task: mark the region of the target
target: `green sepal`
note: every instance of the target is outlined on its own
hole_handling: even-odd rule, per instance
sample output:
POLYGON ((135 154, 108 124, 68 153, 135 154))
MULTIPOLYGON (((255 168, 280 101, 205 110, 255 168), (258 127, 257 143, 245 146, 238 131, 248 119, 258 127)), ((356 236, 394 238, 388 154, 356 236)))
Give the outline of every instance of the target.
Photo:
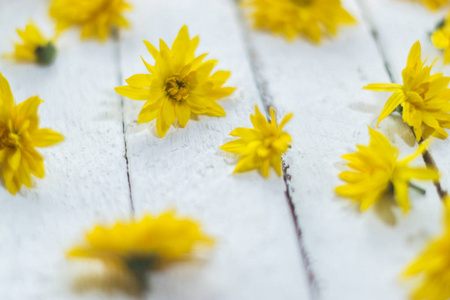
POLYGON ((57 50, 55 46, 52 42, 48 42, 47 45, 43 46, 38 46, 35 51, 36 59, 37 57, 37 62, 44 65, 48 65, 54 62, 55 59, 57 54, 57 50))

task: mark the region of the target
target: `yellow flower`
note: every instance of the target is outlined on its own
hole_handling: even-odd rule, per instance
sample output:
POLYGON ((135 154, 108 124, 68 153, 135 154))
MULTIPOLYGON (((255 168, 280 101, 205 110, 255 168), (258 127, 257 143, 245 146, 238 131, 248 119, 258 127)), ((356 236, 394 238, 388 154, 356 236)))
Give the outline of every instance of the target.
POLYGON ((36 96, 30 98, 22 103, 15 105, 13 96, 8 82, 0 72, 0 166, 6 187, 11 194, 16 194, 23 185, 30 188, 32 185, 31 174, 39 178, 44 178, 45 172, 43 158, 40 153, 34 147, 46 147, 51 146, 60 142, 64 139, 62 135, 50 129, 43 129, 39 128, 39 118, 37 112, 39 105, 43 101, 36 96))
POLYGON ((446 211, 446 218, 445 233, 438 239, 436 239, 430 243, 428 247, 409 265, 403 273, 403 277, 420 276, 419 284, 411 295, 414 300, 446 300, 450 299, 450 220, 449 199, 448 195, 445 199, 446 211))
POLYGON ((281 131, 294 114, 289 114, 284 117, 278 126, 274 109, 270 108, 271 121, 268 122, 255 105, 255 115, 251 115, 250 118, 254 128, 237 128, 229 134, 232 136, 241 138, 225 144, 219 149, 240 155, 240 159, 234 171, 235 173, 248 171, 258 169, 264 177, 268 178, 271 165, 280 177, 282 173, 282 162, 281 155, 287 151, 292 140, 290 136, 287 132, 281 131))
POLYGON ((202 246, 211 246, 214 241, 202 232, 199 224, 190 219, 183 219, 176 216, 174 212, 166 212, 158 216, 149 215, 138 221, 133 221, 124 223, 118 222, 111 227, 96 226, 92 231, 86 233, 86 240, 83 244, 76 246, 66 253, 69 258, 99 259, 107 267, 113 270, 120 270, 135 276, 141 284, 146 272, 150 270, 163 267, 170 263, 188 258, 202 246))
POLYGON ((443 128, 450 128, 450 91, 447 87, 450 81, 450 77, 445 77, 442 73, 430 74, 433 64, 429 66, 425 66, 425 61, 421 61, 421 46, 418 40, 412 47, 407 60, 407 67, 402 71, 403 84, 371 84, 363 88, 374 91, 390 92, 394 93, 387 101, 378 119, 378 123, 385 118, 395 110, 401 107, 403 121, 413 128, 417 141, 432 135, 439 138, 445 138, 449 136, 443 128))
POLYGON ((338 25, 343 24, 351 24, 356 23, 355 19, 342 7, 340 0, 244 0, 244 6, 249 7, 252 13, 254 27, 261 29, 272 31, 273 33, 283 35, 289 40, 293 39, 298 35, 304 36, 316 43, 320 42, 324 35, 336 35, 338 25))
POLYGON ((190 40, 187 26, 182 26, 170 50, 164 41, 160 39, 160 48, 159 52, 150 42, 144 41, 148 50, 155 60, 155 67, 143 61, 150 74, 137 74, 126 80, 129 86, 122 86, 115 88, 116 92, 123 96, 136 100, 146 100, 138 119, 138 123, 146 123, 156 119, 157 132, 160 137, 164 137, 171 126, 177 120, 179 125, 184 128, 192 116, 201 114, 211 116, 222 117, 226 115, 222 107, 216 103, 216 100, 229 96, 234 92, 235 88, 229 87, 222 87, 232 73, 225 71, 218 71, 211 75, 213 69, 217 62, 216 60, 203 61, 207 54, 195 57, 195 51, 199 42, 198 36, 190 40))
POLYGON ((450 17, 450 14, 449 14, 431 36, 431 40, 435 48, 444 50, 444 63, 446 64, 450 63, 450 24, 448 21, 450 17))
POLYGON ((345 171, 339 174, 339 178, 348 183, 338 187, 334 190, 338 195, 350 198, 357 202, 361 202, 361 210, 364 211, 382 198, 383 194, 393 189, 398 204, 405 213, 409 210, 408 185, 412 186, 410 179, 438 181, 439 175, 437 171, 431 168, 415 167, 408 167, 408 164, 419 155, 423 153, 426 149, 428 141, 421 143, 415 153, 401 160, 398 160, 399 151, 388 140, 385 136, 369 127, 370 141, 369 146, 357 145, 358 152, 344 155, 341 157, 348 161, 347 166, 355 171, 345 171))
POLYGON ((112 30, 120 28, 128 28, 129 24, 122 14, 132 7, 124 0, 53 0, 50 10, 50 15, 57 23, 57 30, 61 31, 73 26, 78 26, 82 28, 81 35, 82 39, 91 38, 97 38, 102 41, 108 39, 112 30))
POLYGON ((18 61, 25 62, 35 62, 43 64, 49 64, 53 62, 56 56, 56 49, 52 40, 45 38, 37 26, 30 20, 29 24, 26 26, 25 30, 17 29, 18 34, 23 41, 19 43, 15 43, 15 51, 7 56, 12 58, 18 61))
POLYGON ((445 5, 448 5, 450 2, 449 0, 418 0, 427 6, 428 8, 432 10, 436 10, 440 8, 445 5))

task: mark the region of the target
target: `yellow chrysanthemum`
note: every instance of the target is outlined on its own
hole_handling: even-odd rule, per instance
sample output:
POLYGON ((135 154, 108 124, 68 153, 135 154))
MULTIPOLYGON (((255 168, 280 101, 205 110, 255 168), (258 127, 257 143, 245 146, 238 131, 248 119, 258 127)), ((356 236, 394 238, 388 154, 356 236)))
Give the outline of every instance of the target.
POLYGON ((449 14, 431 36, 431 40, 435 48, 444 50, 444 63, 446 64, 450 63, 450 21, 449 23, 450 14, 449 14))
POLYGON ((202 232, 199 224, 190 219, 183 219, 176 216, 174 212, 166 212, 158 216, 149 215, 138 221, 133 221, 125 223, 118 222, 112 227, 97 226, 90 232, 86 233, 86 241, 82 244, 71 249, 66 255, 70 258, 76 258, 97 259, 103 262, 105 266, 114 270, 120 270, 135 276, 140 283, 144 282, 143 277, 147 271, 165 266, 170 263, 187 258, 202 246, 211 246, 214 241, 202 232))
POLYGON ((352 24, 356 22, 354 18, 342 7, 340 0, 244 0, 243 4, 252 11, 253 23, 256 28, 272 31, 276 34, 280 34, 284 36, 288 39, 293 39, 298 35, 305 36, 317 44, 322 40, 323 36, 329 34, 336 35, 338 25, 343 24, 352 24))
POLYGON ((403 277, 419 276, 419 284, 412 294, 412 298, 416 300, 446 300, 450 299, 450 211, 449 198, 448 195, 445 199, 446 211, 446 218, 445 233, 438 239, 432 241, 422 254, 415 259, 406 269, 403 273, 403 277))
POLYGON ((57 23, 57 30, 62 31, 69 27, 76 26, 81 27, 81 36, 83 39, 90 38, 97 38, 102 41, 108 39, 112 30, 120 28, 128 28, 129 24, 122 14, 132 7, 124 0, 53 0, 50 10, 50 15, 54 18, 57 23))
POLYGON ((126 97, 136 100, 147 100, 138 118, 138 123, 146 123, 156 119, 157 132, 160 137, 164 137, 169 129, 176 120, 182 128, 186 126, 192 115, 204 115, 222 117, 226 115, 222 107, 216 103, 216 100, 229 96, 234 92, 235 88, 223 86, 231 74, 227 71, 218 71, 211 75, 213 69, 217 62, 216 60, 203 61, 207 54, 195 57, 195 51, 199 42, 198 36, 190 40, 187 26, 182 26, 170 50, 164 41, 160 39, 160 48, 159 52, 150 42, 144 41, 148 50, 156 61, 154 67, 143 60, 150 74, 137 74, 126 80, 129 86, 122 86, 115 88, 116 92, 126 97))
POLYGON ((385 136, 369 127, 370 141, 369 146, 357 145, 358 152, 344 155, 341 157, 348 161, 347 166, 355 171, 345 171, 339 174, 339 178, 348 183, 338 187, 334 191, 339 195, 350 198, 357 202, 361 202, 361 210, 363 211, 367 209, 380 199, 388 191, 393 190, 397 203, 405 213, 409 210, 408 189, 411 179, 436 181, 440 178, 437 171, 431 168, 415 167, 408 167, 408 164, 419 155, 425 151, 428 142, 422 142, 415 153, 401 160, 398 160, 399 151, 388 140, 385 136))
POLYGON ((252 123, 255 128, 237 128, 229 134, 240 139, 229 142, 224 145, 219 149, 240 155, 240 159, 234 171, 235 173, 248 171, 258 169, 264 177, 268 178, 271 165, 280 177, 282 173, 282 160, 281 155, 287 151, 292 140, 290 136, 287 132, 282 131, 287 122, 290 120, 293 114, 286 115, 278 125, 277 122, 274 108, 270 109, 271 120, 268 122, 255 105, 255 114, 250 117, 252 123))
POLYGON ((22 41, 18 43, 15 43, 15 49, 13 53, 6 55, 6 56, 22 62, 35 62, 43 64, 49 64, 53 62, 56 56, 56 49, 54 45, 53 40, 45 38, 37 26, 30 20, 29 24, 27 24, 25 30, 17 29, 17 32, 22 41))
POLYGON ((450 1, 448 0, 416 0, 420 2, 421 2, 425 5, 430 9, 432 10, 436 10, 442 7, 443 6, 450 4, 450 1))
POLYGON ((39 105, 43 101, 36 96, 29 99, 15 106, 13 96, 8 82, 0 72, 0 166, 6 187, 11 194, 16 194, 22 186, 31 187, 32 183, 31 174, 42 179, 45 175, 45 170, 42 156, 34 147, 46 147, 51 146, 60 142, 64 139, 62 135, 50 129, 43 129, 39 128, 39 118, 37 112, 39 105))
POLYGON ((421 46, 418 40, 412 47, 407 60, 407 67, 402 71, 403 84, 371 84, 363 88, 374 91, 389 92, 395 93, 388 100, 383 109, 378 119, 378 123, 385 118, 395 110, 401 107, 403 121, 413 128, 417 141, 432 135, 439 138, 445 138, 449 136, 443 128, 450 128, 450 89, 447 88, 450 81, 450 77, 445 77, 442 73, 430 74, 433 64, 429 66, 425 66, 425 61, 421 61, 421 46))

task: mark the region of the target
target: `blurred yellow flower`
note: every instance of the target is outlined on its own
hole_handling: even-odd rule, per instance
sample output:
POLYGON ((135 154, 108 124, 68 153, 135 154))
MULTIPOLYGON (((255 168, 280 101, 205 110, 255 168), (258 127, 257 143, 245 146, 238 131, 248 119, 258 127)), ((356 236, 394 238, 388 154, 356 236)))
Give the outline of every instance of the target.
POLYGON ((120 28, 129 28, 129 24, 123 15, 124 12, 131 9, 131 5, 124 0, 53 0, 50 9, 50 15, 57 23, 57 30, 61 31, 73 26, 81 27, 81 35, 82 39, 91 38, 97 38, 102 41, 108 40, 112 30, 120 28))
POLYGON ((56 49, 53 40, 45 38, 37 26, 30 20, 29 24, 26 25, 25 30, 17 29, 17 32, 22 41, 18 43, 15 43, 15 49, 13 53, 5 55, 6 56, 22 62, 36 62, 42 64, 49 64, 53 62, 56 56, 56 49))
POLYGON ((339 24, 352 24, 357 22, 342 6, 340 0, 244 0, 243 5, 249 8, 252 15, 254 27, 260 29, 268 30, 284 36, 290 40, 294 39, 297 35, 305 36, 315 43, 320 43, 324 35, 337 35, 337 29, 339 24))
POLYGON ((384 135, 369 127, 370 141, 369 146, 357 145, 358 151, 341 157, 348 161, 347 166, 354 170, 341 172, 339 178, 348 183, 338 187, 334 190, 338 195, 351 198, 353 200, 361 203, 361 210, 364 211, 382 198, 383 194, 393 190, 397 203, 405 213, 409 210, 408 185, 411 186, 410 179, 437 181, 440 177, 437 171, 431 168, 417 167, 408 167, 408 164, 419 155, 423 153, 426 149, 428 141, 421 143, 415 153, 401 160, 398 160, 399 151, 388 140, 384 135))
POLYGON ((412 47, 407 60, 407 67, 402 71, 403 85, 390 83, 380 84, 370 84, 363 88, 374 91, 389 92, 394 93, 387 101, 378 119, 378 123, 394 111, 400 109, 402 115, 403 121, 413 128, 416 140, 419 141, 432 135, 439 138, 445 138, 449 136, 443 128, 450 128, 450 89, 447 88, 450 81, 450 77, 445 77, 442 73, 430 74, 433 64, 429 66, 425 66, 425 61, 421 61, 421 46, 418 40, 412 47))
POLYGON ((449 23, 450 14, 448 14, 441 25, 435 30, 431 36, 431 40, 435 48, 439 49, 443 49, 444 53, 444 63, 446 64, 450 63, 450 21, 449 23))
POLYGON ((448 0, 418 0, 421 2, 426 5, 429 9, 434 10, 436 10, 442 7, 442 6, 450 4, 450 1, 448 0))
POLYGON ((287 122, 290 120, 293 114, 286 115, 278 125, 274 108, 270 109, 271 120, 268 122, 255 105, 255 114, 250 117, 252 123, 254 128, 237 128, 230 133, 230 136, 239 137, 239 139, 224 144, 220 149, 224 151, 234 153, 240 155, 239 161, 234 171, 235 173, 248 171, 258 169, 264 177, 268 178, 270 167, 271 165, 280 177, 282 173, 282 160, 281 155, 287 151, 292 140, 290 136, 287 132, 282 131, 287 122))
POLYGON ((60 142, 64 139, 62 135, 50 129, 43 129, 39 128, 39 118, 37 112, 39 105, 43 101, 36 96, 30 98, 22 103, 15 105, 13 96, 8 82, 0 72, 0 166, 5 184, 8 191, 12 194, 16 194, 23 185, 30 188, 32 185, 31 174, 39 178, 44 178, 45 172, 43 158, 39 152, 35 150, 35 147, 46 147, 51 146, 60 142))
POLYGON ((157 216, 147 215, 139 221, 133 221, 124 223, 118 222, 112 227, 97 226, 91 231, 86 234, 86 240, 83 244, 76 246, 66 253, 69 258, 99 259, 108 269, 121 271, 133 275, 138 282, 145 285, 145 275, 147 271, 163 267, 170 263, 189 258, 197 250, 201 247, 210 246, 215 242, 201 231, 199 224, 192 220, 180 218, 170 211, 157 216))
POLYGON ((210 75, 218 60, 203 61, 207 54, 195 57, 195 51, 199 42, 198 36, 190 40, 187 26, 182 26, 170 50, 164 41, 160 39, 160 48, 159 52, 150 42, 144 41, 148 50, 155 60, 155 67, 142 60, 150 74, 137 74, 126 80, 128 86, 115 87, 115 91, 121 95, 136 100, 146 100, 138 119, 138 123, 146 123, 156 119, 156 126, 159 137, 164 137, 169 129, 176 120, 182 128, 186 126, 192 115, 204 115, 222 117, 226 115, 222 107, 216 103, 216 100, 229 96, 236 90, 231 87, 222 87, 232 73, 225 71, 218 71, 210 75))
POLYGON ((415 276, 419 276, 419 283, 411 295, 414 300, 446 300, 450 299, 450 212, 449 197, 445 197, 446 217, 445 233, 438 239, 432 240, 427 247, 406 269, 402 274, 404 278, 415 276))

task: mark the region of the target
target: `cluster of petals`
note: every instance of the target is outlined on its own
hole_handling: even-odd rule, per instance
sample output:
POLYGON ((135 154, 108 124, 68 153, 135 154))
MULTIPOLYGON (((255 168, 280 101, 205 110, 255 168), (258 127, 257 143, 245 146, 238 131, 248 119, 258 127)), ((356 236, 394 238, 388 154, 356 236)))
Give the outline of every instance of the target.
POLYGON ((62 31, 72 27, 81 27, 81 36, 83 39, 92 38, 96 38, 103 41, 110 37, 112 30, 120 28, 128 28, 129 24, 123 13, 131 9, 131 5, 124 0, 52 0, 50 11, 50 15, 56 22, 57 31, 62 31))
POLYGON ((408 266, 403 273, 403 277, 407 278, 412 277, 418 277, 418 284, 412 294, 412 299, 417 300, 445 300, 450 299, 450 199, 447 195, 444 200, 445 208, 445 231, 441 237, 431 241, 421 254, 414 260, 408 266))
POLYGON ((442 49, 444 54, 444 64, 446 64, 450 63, 450 14, 448 14, 440 25, 433 33, 431 36, 431 40, 435 48, 440 49, 442 49))
POLYGON ((282 130, 293 115, 289 114, 284 117, 278 125, 274 108, 270 108, 271 119, 269 123, 265 117, 255 105, 255 114, 250 117, 253 128, 237 128, 230 133, 230 135, 239 139, 228 142, 221 147, 222 150, 239 155, 239 161, 234 171, 235 173, 240 172, 244 172, 256 169, 265 177, 269 177, 269 173, 270 167, 273 167, 277 174, 281 177, 282 171, 282 156, 288 149, 289 145, 292 141, 291 136, 286 132, 282 130))
POLYGON ((338 26, 342 24, 347 25, 355 23, 355 19, 343 8, 340 0, 244 0, 243 5, 249 8, 252 15, 254 27, 261 29, 270 31, 276 34, 280 34, 288 39, 293 39, 297 36, 303 36, 316 43, 320 43, 324 36, 337 34, 338 26))
POLYGON ((394 194, 398 205, 402 208, 403 212, 407 212, 410 207, 408 196, 408 187, 409 183, 412 179, 437 181, 439 178, 439 173, 434 169, 426 167, 409 167, 408 164, 426 150, 427 142, 422 142, 415 153, 400 160, 398 158, 399 154, 399 150, 391 144, 387 138, 379 132, 369 127, 370 141, 369 146, 357 145, 358 151, 341 157, 348 161, 347 166, 354 170, 341 172, 339 177, 347 183, 335 189, 336 193, 341 196, 348 197, 357 202, 360 203, 362 211, 366 210, 383 197, 385 193, 393 189, 394 194))
POLYGON ((136 74, 126 80, 128 85, 117 87, 116 92, 123 96, 136 100, 146 101, 138 117, 138 123, 146 123, 156 119, 156 126, 159 137, 164 137, 171 126, 176 122, 184 128, 192 117, 199 115, 222 117, 226 115, 225 111, 216 101, 230 95, 236 90, 232 87, 222 87, 232 73, 228 71, 217 71, 212 73, 213 69, 217 63, 217 59, 204 61, 207 55, 194 56, 199 42, 199 37, 190 38, 187 26, 183 26, 179 32, 170 49, 164 41, 160 40, 159 52, 150 42, 143 41, 155 61, 154 66, 143 60, 149 74, 136 74))
POLYGON ((146 272, 164 267, 175 262, 192 258, 195 253, 203 248, 212 246, 214 241, 201 230, 200 226, 196 221, 186 218, 180 218, 172 210, 158 215, 148 215, 139 220, 124 222, 118 222, 110 227, 98 225, 85 234, 85 240, 67 252, 68 258, 90 259, 99 260, 111 271, 120 271, 131 276, 139 283, 145 282, 145 276, 146 272))
POLYGON ((449 4, 450 4, 450 1, 448 0, 417 0, 425 5, 430 9, 432 10, 436 10, 440 8, 449 4))
POLYGON ((39 118, 37 113, 39 106, 43 101, 37 96, 32 97, 25 101, 16 105, 8 82, 0 72, 0 166, 1 172, 6 188, 12 194, 16 194, 24 184, 27 187, 32 187, 32 175, 42 179, 45 175, 44 160, 42 156, 35 148, 46 147, 54 145, 60 142, 64 139, 62 135, 50 129, 39 128, 39 118))
POLYGON ((14 51, 6 56, 21 62, 32 62, 46 64, 51 63, 54 59, 56 50, 53 44, 53 39, 49 39, 45 37, 37 26, 31 20, 26 26, 24 30, 18 28, 17 32, 22 41, 15 43, 14 47, 14 51))
POLYGON ((450 82, 450 77, 446 77, 441 73, 431 74, 432 65, 425 65, 426 61, 422 61, 421 56, 421 44, 417 41, 412 47, 408 56, 407 64, 402 73, 403 84, 384 83, 378 84, 370 84, 363 88, 370 90, 381 92, 389 92, 393 93, 387 101, 378 119, 378 123, 388 116, 400 106, 401 108, 403 121, 413 128, 417 142, 432 136, 440 138, 447 138, 448 134, 443 128, 450 128, 450 90, 448 86, 450 82))

